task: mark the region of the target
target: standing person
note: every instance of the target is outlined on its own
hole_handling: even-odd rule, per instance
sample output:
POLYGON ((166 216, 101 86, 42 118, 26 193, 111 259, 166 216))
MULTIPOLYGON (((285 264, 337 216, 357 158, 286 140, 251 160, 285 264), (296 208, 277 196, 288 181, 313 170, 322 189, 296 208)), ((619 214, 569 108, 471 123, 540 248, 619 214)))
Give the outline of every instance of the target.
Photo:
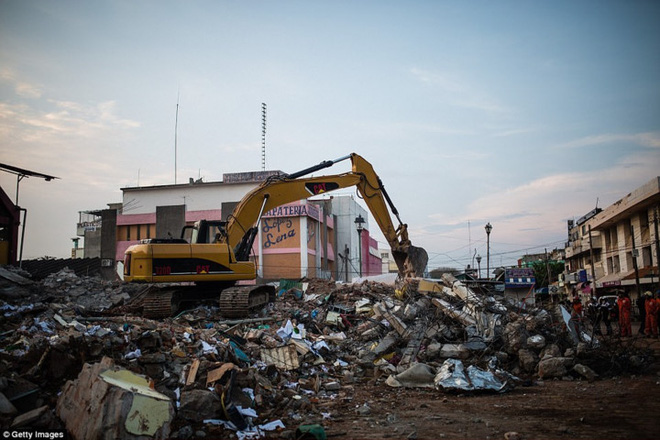
POLYGON ((657 289, 655 293, 655 298, 658 305, 658 309, 657 314, 656 323, 658 327, 658 331, 660 334, 660 289, 657 289))
POLYGON ((606 335, 612 335, 611 317, 612 309, 607 301, 604 300, 600 302, 599 309, 599 313, 601 314, 603 322, 606 328, 606 335))
POLYGON ((631 325, 631 301, 626 292, 621 292, 617 301, 619 311, 619 315, 620 337, 627 337, 632 336, 631 325))
POLYGON ((581 318, 583 317, 583 306, 579 297, 580 296, 575 296, 573 302, 573 308, 577 315, 581 318))
POLYGON ((602 335, 601 326, 602 316, 598 302, 595 297, 591 297, 590 301, 588 302, 587 307, 588 315, 592 323, 595 335, 602 335))
POLYGON ((646 298, 645 303, 646 320, 645 327, 645 334, 649 337, 653 336, 654 338, 658 338, 658 325, 657 321, 658 311, 660 305, 656 296, 652 296, 651 292, 648 291, 643 294, 646 298))
POLYGON ((640 315, 640 321, 639 334, 645 334, 646 322, 646 311, 645 302, 648 300, 651 293, 650 292, 646 292, 637 299, 637 305, 639 309, 640 315), (647 293, 649 294, 647 297, 647 293))

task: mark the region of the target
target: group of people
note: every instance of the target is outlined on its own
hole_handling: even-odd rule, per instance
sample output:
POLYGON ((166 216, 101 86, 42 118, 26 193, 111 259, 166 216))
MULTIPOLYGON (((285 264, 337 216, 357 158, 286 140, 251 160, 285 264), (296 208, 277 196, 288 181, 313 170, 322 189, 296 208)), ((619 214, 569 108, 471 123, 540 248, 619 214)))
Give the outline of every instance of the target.
MULTIPOLYGON (((599 335, 602 334, 601 327, 601 323, 605 324, 607 335, 612 335, 612 330, 611 321, 612 315, 618 315, 618 321, 621 337, 628 337, 632 336, 632 329, 631 318, 633 305, 629 295, 625 292, 619 292, 615 307, 605 301, 599 301, 593 298, 589 301, 588 308, 588 312, 594 327, 594 333, 599 335)), ((637 304, 639 308, 641 321, 639 331, 639 333, 650 337, 658 338, 660 319, 660 289, 654 293, 647 291, 638 299, 637 304)), ((574 318, 579 319, 584 315, 582 303, 579 297, 575 294, 572 305, 572 314, 574 318)))

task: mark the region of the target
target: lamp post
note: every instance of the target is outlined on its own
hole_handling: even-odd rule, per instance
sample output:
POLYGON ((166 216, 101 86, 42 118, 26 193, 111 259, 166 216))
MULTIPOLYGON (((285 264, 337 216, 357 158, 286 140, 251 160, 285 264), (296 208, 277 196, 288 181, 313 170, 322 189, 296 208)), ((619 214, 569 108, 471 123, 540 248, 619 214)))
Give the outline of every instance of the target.
POLYGON ((485 226, 485 230, 487 234, 487 279, 489 279, 490 278, 489 265, 490 260, 489 255, 489 237, 491 232, 493 228, 491 224, 488 222, 485 226))
POLYGON ((483 258, 479 255, 477 255, 476 258, 478 265, 478 277, 480 280, 481 276, 480 263, 482 259, 483 258))
POLYGON ((365 219, 360 215, 357 216, 359 217, 356 217, 354 222, 356 225, 357 230, 359 238, 358 242, 359 248, 359 274, 361 278, 362 276, 362 255, 361 236, 364 229, 363 226, 364 222, 365 224, 365 219))

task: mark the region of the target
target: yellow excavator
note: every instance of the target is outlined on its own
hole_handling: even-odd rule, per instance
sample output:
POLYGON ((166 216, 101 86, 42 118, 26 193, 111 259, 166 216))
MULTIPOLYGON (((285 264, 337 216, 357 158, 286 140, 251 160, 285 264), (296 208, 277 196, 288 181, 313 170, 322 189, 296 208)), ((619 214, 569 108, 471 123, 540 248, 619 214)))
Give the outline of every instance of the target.
POLYGON ((124 260, 124 280, 128 282, 161 283, 181 283, 188 284, 151 289, 145 296, 143 311, 144 316, 152 318, 170 316, 182 301, 193 301, 220 294, 220 311, 226 317, 240 317, 264 305, 274 297, 274 286, 235 286, 238 281, 256 279, 256 267, 249 257, 259 229, 260 219, 265 212, 285 204, 342 188, 354 186, 367 205, 389 244, 401 278, 422 276, 429 258, 426 251, 411 244, 406 224, 401 221, 398 212, 370 163, 360 156, 354 153, 335 160, 325 161, 296 173, 272 176, 247 194, 238 204, 226 222, 204 221, 185 227, 181 239, 148 239, 127 249, 124 260), (349 158, 352 163, 352 171, 341 174, 312 177, 304 177, 349 158), (388 211, 388 205, 399 224, 395 228, 388 211), (187 229, 193 229, 189 239, 183 239, 187 229))

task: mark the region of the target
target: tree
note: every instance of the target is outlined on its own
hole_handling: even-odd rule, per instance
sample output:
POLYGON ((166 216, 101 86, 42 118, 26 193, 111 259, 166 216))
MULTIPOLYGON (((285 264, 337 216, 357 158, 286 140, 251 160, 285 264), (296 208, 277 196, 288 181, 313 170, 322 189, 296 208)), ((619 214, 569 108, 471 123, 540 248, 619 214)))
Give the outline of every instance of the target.
POLYGON ((440 267, 430 271, 430 276, 431 278, 440 279, 443 274, 448 273, 455 275, 460 272, 458 270, 454 268, 444 267, 440 267))
MULTIPOLYGON (((548 272, 545 261, 539 260, 532 263, 532 268, 534 272, 536 283, 536 288, 548 287, 549 284, 548 279, 548 272)), ((548 263, 550 270, 551 282, 557 279, 559 274, 563 273, 564 269, 564 263, 557 261, 549 261, 548 263)))

